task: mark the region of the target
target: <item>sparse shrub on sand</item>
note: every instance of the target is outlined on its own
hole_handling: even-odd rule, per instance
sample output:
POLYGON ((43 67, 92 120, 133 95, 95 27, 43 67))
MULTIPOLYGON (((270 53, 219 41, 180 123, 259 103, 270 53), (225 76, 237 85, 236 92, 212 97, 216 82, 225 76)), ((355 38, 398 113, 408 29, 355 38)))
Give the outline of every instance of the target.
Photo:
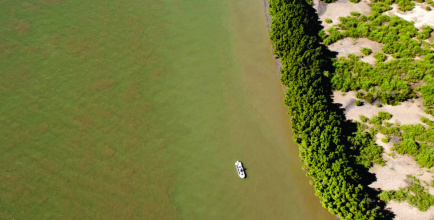
POLYGON ((362 54, 364 54, 366 56, 371 54, 372 52, 372 50, 368 48, 364 47, 366 48, 362 48, 361 50, 362 54))
POLYGON ((382 62, 386 60, 387 57, 382 53, 380 52, 378 52, 373 55, 374 57, 375 58, 376 58, 378 62, 382 62))

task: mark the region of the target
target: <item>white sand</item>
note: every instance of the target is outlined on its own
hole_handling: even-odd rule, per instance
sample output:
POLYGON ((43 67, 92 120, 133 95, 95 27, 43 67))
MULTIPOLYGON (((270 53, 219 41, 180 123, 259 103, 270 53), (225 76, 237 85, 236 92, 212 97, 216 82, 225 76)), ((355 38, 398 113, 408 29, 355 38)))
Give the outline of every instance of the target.
POLYGON ((416 208, 411 206, 407 203, 406 202, 400 203, 392 201, 387 204, 386 208, 387 208, 391 209, 394 213, 396 215, 395 220, 425 220, 434 219, 434 207, 432 207, 425 212, 421 212, 416 208))
MULTIPOLYGON (((344 17, 349 16, 352 11, 358 12, 361 14, 370 14, 371 10, 369 4, 368 6, 369 1, 365 0, 363 0, 360 2, 356 4, 356 3, 349 2, 348 0, 339 0, 337 1, 332 3, 326 4, 326 8, 325 12, 320 15, 319 17, 325 30, 327 30, 331 25, 340 23, 339 18, 340 17, 344 17), (323 21, 327 18, 332 19, 332 23, 328 24, 323 21)), ((317 10, 318 10, 319 2, 318 0, 314 0, 314 2, 313 7, 317 10)))
POLYGON ((355 97, 356 91, 350 91, 343 95, 341 91, 335 91, 333 94, 335 103, 340 103, 345 110, 345 112, 347 119, 360 121, 360 115, 363 115, 369 118, 371 118, 376 115, 381 111, 388 112, 392 114, 392 118, 389 122, 393 123, 408 124, 420 124, 421 122, 420 118, 423 117, 429 118, 429 119, 434 121, 434 117, 424 112, 421 98, 416 99, 412 99, 408 101, 403 102, 396 106, 388 105, 383 105, 383 107, 379 107, 366 103, 361 106, 356 106, 354 102, 358 99, 355 97))
POLYGON ((372 64, 374 64, 376 60, 373 56, 376 52, 382 52, 381 48, 383 47, 383 44, 370 40, 366 38, 353 39, 351 38, 344 38, 330 45, 329 44, 329 49, 338 53, 337 57, 346 57, 349 55, 347 54, 364 55, 361 53, 361 49, 365 47, 371 49, 372 53, 370 55, 362 57, 361 60, 363 61, 372 64))
MULTIPOLYGON (((434 10, 428 11, 424 8, 430 4, 424 3, 415 3, 415 6, 413 10, 405 12, 398 10, 398 6, 396 4, 392 5, 393 9, 384 13, 387 15, 392 16, 396 15, 408 21, 413 21, 415 26, 415 27, 420 28, 423 26, 428 25, 432 27, 434 27, 434 10)), ((433 8, 432 5, 431 8, 433 8)))

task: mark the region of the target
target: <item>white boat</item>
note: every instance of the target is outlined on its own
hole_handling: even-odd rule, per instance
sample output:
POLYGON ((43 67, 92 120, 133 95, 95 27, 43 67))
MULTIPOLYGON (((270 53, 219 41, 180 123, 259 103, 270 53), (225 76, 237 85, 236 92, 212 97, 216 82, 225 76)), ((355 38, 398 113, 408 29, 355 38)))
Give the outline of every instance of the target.
POLYGON ((242 163, 240 161, 236 161, 235 164, 238 174, 240 178, 244 178, 246 177, 244 169, 242 163))

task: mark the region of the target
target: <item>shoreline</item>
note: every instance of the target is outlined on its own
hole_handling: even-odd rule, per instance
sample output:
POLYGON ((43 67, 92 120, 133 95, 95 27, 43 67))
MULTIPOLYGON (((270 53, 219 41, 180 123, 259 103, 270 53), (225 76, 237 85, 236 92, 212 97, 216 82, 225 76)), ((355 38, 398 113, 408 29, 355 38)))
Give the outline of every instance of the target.
MULTIPOLYGON (((263 4, 265 17, 267 22, 267 30, 269 34, 271 33, 271 16, 269 13, 269 0, 263 0, 263 4)), ((281 76, 281 72, 280 71, 282 67, 282 64, 280 58, 276 57, 278 58, 275 57, 275 63, 279 77, 281 76)), ((327 4, 324 3, 323 5, 323 9, 325 9, 325 10, 321 12, 324 13, 326 9, 327 5, 327 4)), ((270 35, 269 37, 269 42, 270 42, 273 49, 273 55, 274 53, 274 48, 270 38, 270 35)), ((284 92, 285 90, 286 92, 287 88, 285 85, 281 84, 282 88, 284 88, 284 92)), ((340 218, 338 215, 334 215, 337 220, 340 220, 340 218)), ((327 208, 322 207, 325 209, 327 208)), ((327 211, 328 213, 328 210, 327 211)))
MULTIPOLYGON (((263 0, 264 12, 267 23, 267 30, 270 35, 271 32, 271 16, 268 11, 269 11, 269 5, 268 0, 263 0)), ((280 78, 281 75, 281 72, 280 72, 282 65, 280 58, 276 57, 274 57, 275 63, 275 65, 278 71, 277 72, 280 78)), ((272 46, 273 50, 273 55, 274 53, 274 48, 269 35, 268 39, 272 46)), ((282 86, 286 89, 286 88, 283 84, 282 86)))

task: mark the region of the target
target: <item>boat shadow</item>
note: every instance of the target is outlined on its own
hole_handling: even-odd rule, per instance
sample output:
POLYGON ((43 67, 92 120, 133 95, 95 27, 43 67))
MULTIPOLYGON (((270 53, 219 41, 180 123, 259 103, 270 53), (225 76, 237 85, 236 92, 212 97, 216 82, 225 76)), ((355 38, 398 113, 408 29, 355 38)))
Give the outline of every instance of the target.
POLYGON ((245 175, 244 179, 247 179, 248 176, 246 170, 247 172, 247 168, 244 168, 244 175, 245 175))

